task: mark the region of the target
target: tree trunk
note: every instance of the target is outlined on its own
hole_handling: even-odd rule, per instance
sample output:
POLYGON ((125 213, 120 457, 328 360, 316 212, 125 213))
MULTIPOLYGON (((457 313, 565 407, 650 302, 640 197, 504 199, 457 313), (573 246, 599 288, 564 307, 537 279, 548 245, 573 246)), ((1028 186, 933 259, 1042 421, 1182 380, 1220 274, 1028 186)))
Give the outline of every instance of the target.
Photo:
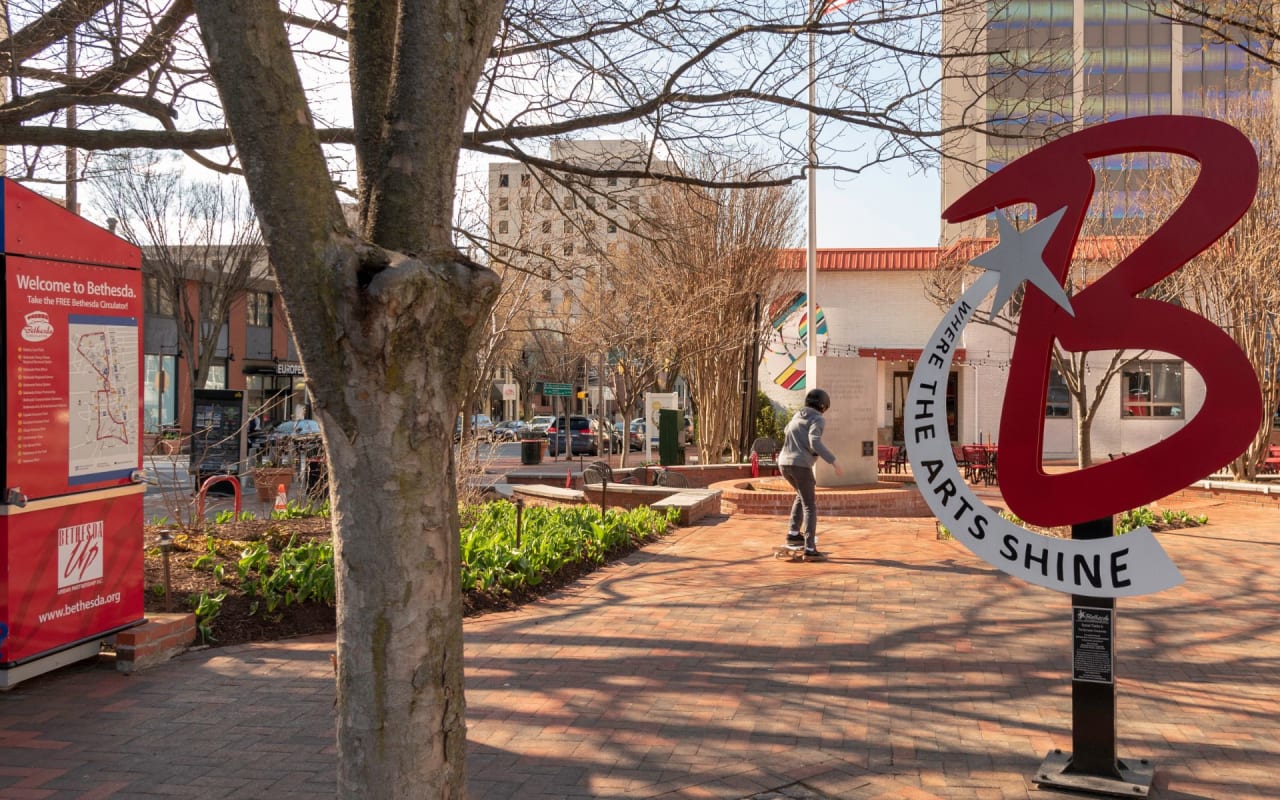
POLYGON ((1076 397, 1077 423, 1076 429, 1077 437, 1077 467, 1086 468, 1092 464, 1091 437, 1092 414, 1089 412, 1087 400, 1082 389, 1081 393, 1076 397))
MULTIPOLYGON (((338 598, 337 718, 338 795, 351 798, 465 797, 465 706, 463 692, 459 542, 452 436, 486 315, 498 292, 497 276, 461 257, 449 240, 457 144, 474 84, 493 37, 502 4, 496 0, 444 0, 383 10, 400 24, 376 26, 375 39, 397 30, 395 66, 381 149, 364 137, 363 168, 378 173, 366 181, 365 242, 350 232, 336 198, 275 0, 196 0, 201 32, 277 277, 329 454, 338 598), (432 82, 420 105, 397 96, 432 82)), ((369 21, 373 3, 353 3, 352 19, 369 21)))

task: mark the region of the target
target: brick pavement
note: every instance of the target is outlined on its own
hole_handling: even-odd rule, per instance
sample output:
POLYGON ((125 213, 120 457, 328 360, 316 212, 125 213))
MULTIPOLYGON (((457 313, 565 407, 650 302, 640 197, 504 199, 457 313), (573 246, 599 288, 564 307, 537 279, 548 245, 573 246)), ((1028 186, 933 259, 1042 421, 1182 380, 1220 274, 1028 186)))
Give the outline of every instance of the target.
MULTIPOLYGON (((1035 789, 1029 778, 1050 748, 1070 748, 1069 599, 1003 577, 953 541, 939 541, 930 520, 827 519, 821 544, 835 555, 826 563, 775 562, 768 553, 781 530, 778 518, 734 518, 683 530, 555 596, 520 610, 473 619, 465 625, 472 798, 850 798, 854 800, 1079 797, 1035 789)), ((131 677, 84 665, 39 678, 0 696, 0 798, 313 797, 333 794, 331 636, 197 652, 131 677)), ((1280 796, 1274 778, 1280 759, 1280 615, 1280 531, 1275 510, 1203 501, 1211 526, 1159 535, 1188 582, 1162 595, 1119 601, 1117 643, 1119 755, 1155 760, 1154 798, 1250 800, 1280 796)))

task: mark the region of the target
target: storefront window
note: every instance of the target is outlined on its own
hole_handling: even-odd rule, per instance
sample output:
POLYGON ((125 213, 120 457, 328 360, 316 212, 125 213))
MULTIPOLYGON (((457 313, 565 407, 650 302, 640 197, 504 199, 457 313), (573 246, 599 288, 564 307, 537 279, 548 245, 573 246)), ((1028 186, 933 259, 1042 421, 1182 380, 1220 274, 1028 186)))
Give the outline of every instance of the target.
POLYGON ((148 433, 159 433, 163 427, 176 425, 176 355, 144 355, 144 430, 148 433))
POLYGON ((1058 368, 1051 368, 1047 392, 1045 417, 1062 418, 1071 417, 1071 397, 1064 378, 1058 368))
POLYGON ((1122 374, 1122 418, 1159 417, 1180 419, 1184 417, 1183 388, 1183 362, 1176 361, 1135 360, 1126 365, 1122 374))

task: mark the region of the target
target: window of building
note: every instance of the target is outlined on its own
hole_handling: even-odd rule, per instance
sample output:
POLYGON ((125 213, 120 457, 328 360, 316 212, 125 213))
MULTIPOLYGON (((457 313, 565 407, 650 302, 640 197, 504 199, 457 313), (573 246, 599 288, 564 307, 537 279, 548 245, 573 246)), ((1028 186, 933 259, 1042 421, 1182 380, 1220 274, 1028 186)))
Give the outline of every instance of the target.
POLYGON ((1129 362, 1123 369, 1121 378, 1122 398, 1122 417, 1159 417, 1180 419, 1185 417, 1183 382, 1184 362, 1171 360, 1164 361, 1140 359, 1129 362))
POLYGON ((562 232, 565 234, 569 234, 572 230, 572 226, 570 221, 566 219, 562 221, 562 232))
POLYGON ((552 202, 550 196, 545 194, 541 196, 539 206, 544 210, 550 210, 552 207, 552 202))
POLYGON ((573 194, 566 195, 564 206, 567 209, 576 209, 576 199, 573 194))
POLYGON ((639 183, 639 179, 636 177, 632 177, 629 182, 631 187, 636 187, 639 183))
POLYGON ((505 196, 498 197, 498 211, 504 211, 509 210, 509 198, 505 196))
POLYGON ((530 185, 531 177, 528 173, 521 173, 519 179, 521 187, 527 187, 530 185))
POLYGON ((1065 418, 1071 416, 1071 397, 1065 380, 1057 367, 1051 369, 1047 391, 1045 416, 1053 418, 1065 418))
POLYGON ((206 389, 227 389, 227 365, 225 360, 220 359, 210 365, 205 385, 206 389))
POLYGON ((574 245, 571 241, 563 245, 563 255, 568 256, 573 255, 574 251, 574 245))
POLYGON ((607 186, 617 186, 618 180, 616 176, 612 176, 607 178, 607 186))
POLYGON ((552 233, 552 222, 548 220, 541 223, 541 229, 542 233, 547 234, 552 233))
POLYGON ((617 232, 617 223, 610 221, 606 227, 606 232, 612 234, 617 232))
POLYGON ((156 275, 144 276, 143 290, 144 294, 144 309, 147 313, 170 317, 174 316, 174 304, 172 298, 164 288, 164 283, 156 275))
POLYGON ((497 230, 499 234, 507 234, 509 230, 509 220, 499 220, 497 230))
POLYGON ((175 355, 161 355, 149 354, 144 356, 144 379, 143 416, 144 430, 149 433, 159 433, 162 427, 176 426, 177 414, 177 359, 175 355))
POLYGON ((502 188, 508 188, 510 184, 510 177, 508 173, 500 173, 499 177, 499 181, 498 185, 502 188))
POLYGON ((607 209, 616 209, 618 205, 616 198, 610 197, 607 202, 607 209))
POLYGON ((246 325, 264 328, 270 328, 272 323, 272 294, 265 292, 250 291, 246 295, 246 325))

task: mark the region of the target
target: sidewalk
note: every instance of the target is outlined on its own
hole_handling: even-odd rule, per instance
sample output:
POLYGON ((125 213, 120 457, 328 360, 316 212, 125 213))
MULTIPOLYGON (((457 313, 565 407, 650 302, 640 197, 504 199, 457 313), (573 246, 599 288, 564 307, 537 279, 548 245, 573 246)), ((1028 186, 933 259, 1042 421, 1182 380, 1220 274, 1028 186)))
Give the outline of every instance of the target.
MULTIPOLYGON (((472 800, 504 798, 849 798, 853 800, 1079 798, 1033 787, 1031 776, 1050 749, 1071 747, 1069 598, 1016 582, 981 562, 955 541, 937 540, 932 520, 824 519, 821 545, 834 556, 825 564, 776 561, 769 550, 781 535, 780 518, 731 518, 683 530, 547 599, 517 611, 470 619, 465 626, 472 800)), ((331 797, 334 787, 332 636, 196 652, 129 678, 99 666, 79 666, 36 679, 0 696, 0 798, 331 797)), ((1119 755, 1155 762, 1153 798, 1259 800, 1279 796, 1274 775, 1280 760, 1280 616, 1280 527, 1272 509, 1205 503, 1211 526, 1159 535, 1187 583, 1161 595, 1119 601, 1116 647, 1119 755)))

